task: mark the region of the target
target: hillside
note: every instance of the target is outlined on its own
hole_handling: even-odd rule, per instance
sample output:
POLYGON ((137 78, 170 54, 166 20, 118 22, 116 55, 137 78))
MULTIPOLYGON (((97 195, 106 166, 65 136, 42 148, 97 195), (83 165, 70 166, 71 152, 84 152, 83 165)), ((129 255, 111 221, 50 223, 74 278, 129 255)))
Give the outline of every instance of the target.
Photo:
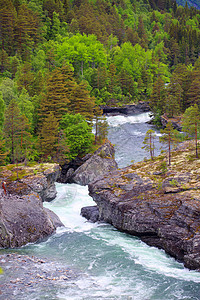
POLYGON ((105 142, 107 134, 107 126, 99 106, 121 106, 148 101, 155 117, 158 121, 160 116, 165 113, 170 117, 181 114, 191 105, 199 104, 200 28, 200 22, 199 11, 195 8, 177 6, 175 2, 170 0, 156 1, 117 0, 113 1, 97 0, 58 0, 0 0, 0 37, 0 160, 0 164, 23 162, 35 160, 63 163, 67 160, 72 160, 78 156, 82 157, 87 153, 95 150, 97 146, 105 142), (95 120, 95 134, 92 133, 92 120, 95 120))

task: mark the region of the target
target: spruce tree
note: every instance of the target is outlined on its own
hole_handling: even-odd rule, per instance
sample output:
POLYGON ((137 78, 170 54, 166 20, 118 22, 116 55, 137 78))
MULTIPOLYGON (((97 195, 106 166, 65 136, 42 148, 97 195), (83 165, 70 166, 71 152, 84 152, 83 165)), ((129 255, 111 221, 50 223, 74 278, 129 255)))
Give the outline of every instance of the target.
POLYGON ((182 119, 183 123, 183 131, 187 132, 191 135, 194 135, 195 137, 195 146, 196 158, 198 158, 198 133, 198 128, 200 125, 200 112, 198 107, 196 103, 195 105, 188 108, 185 112, 182 119))
POLYGON ((10 151, 6 150, 5 139, 4 140, 1 131, 0 133, 0 166, 3 165, 5 165, 7 157, 9 153, 9 152, 10 151))
POLYGON ((5 112, 5 120, 3 130, 4 138, 5 136, 6 145, 10 151, 11 157, 11 161, 13 164, 15 159, 14 152, 16 147, 18 142, 19 142, 18 137, 18 136, 20 132, 20 121, 21 123, 20 116, 20 110, 18 106, 16 101, 13 99, 12 99, 5 112))
POLYGON ((165 112, 167 113, 168 117, 173 117, 178 115, 179 113, 180 115, 182 103, 183 91, 180 84, 179 85, 178 79, 174 76, 173 76, 169 85, 168 84, 166 91, 167 89, 168 96, 166 97, 165 106, 165 112))
POLYGON ((40 117, 40 123, 45 118, 51 113, 54 113, 54 116, 58 119, 56 120, 60 121, 63 115, 67 112, 68 106, 70 102, 71 92, 75 85, 75 82, 73 78, 73 73, 71 69, 68 65, 64 65, 60 68, 56 68, 50 75, 47 84, 47 94, 43 97, 41 101, 39 113, 40 117))
POLYGON ((0 90, 0 133, 1 131, 3 126, 4 120, 5 106, 5 104, 3 98, 2 92, 0 90))
POLYGON ((71 93, 70 100, 69 108, 70 112, 75 113, 73 114, 79 113, 84 117, 90 122, 92 121, 94 115, 93 113, 93 109, 95 105, 94 101, 94 97, 90 97, 90 94, 88 90, 87 89, 87 85, 83 82, 79 83, 81 84, 76 84, 73 88, 71 93))
POLYGON ((52 159, 56 154, 58 142, 58 130, 59 124, 57 119, 53 113, 54 112, 49 112, 48 116, 44 119, 42 124, 39 136, 39 140, 40 150, 43 158, 46 160, 49 158, 52 159))
POLYGON ((155 82, 153 86, 153 90, 150 99, 150 107, 152 111, 154 114, 158 112, 161 114, 163 113, 165 104, 166 94, 166 89, 163 81, 160 76, 159 76, 157 80, 155 82))

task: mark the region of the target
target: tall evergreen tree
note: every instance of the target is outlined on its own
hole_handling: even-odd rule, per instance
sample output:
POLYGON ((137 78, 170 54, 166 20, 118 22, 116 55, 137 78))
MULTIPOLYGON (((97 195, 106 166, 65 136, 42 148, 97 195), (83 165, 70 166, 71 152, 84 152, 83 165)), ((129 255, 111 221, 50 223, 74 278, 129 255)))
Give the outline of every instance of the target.
POLYGON ((60 68, 56 68, 50 75, 47 84, 47 94, 43 97, 41 101, 39 113, 40 117, 40 121, 41 121, 51 113, 54 113, 54 115, 57 119, 59 122, 61 119, 63 114, 67 113, 68 106, 70 102, 71 93, 75 85, 75 82, 73 78, 73 73, 71 69, 68 65, 65 65, 60 68))
POLYGON ((46 160, 49 158, 47 157, 51 157, 51 159, 56 155, 58 143, 58 130, 59 124, 57 119, 54 115, 53 112, 50 111, 48 115, 43 121, 40 132, 39 136, 39 140, 40 150, 43 158, 46 160))
POLYGON ((155 136, 155 131, 150 129, 146 133, 145 138, 143 142, 144 146, 143 145, 142 149, 146 149, 144 150, 150 153, 151 160, 153 160, 154 156, 155 142, 154 144, 155 136))
POLYGON ((2 92, 0 90, 0 133, 3 127, 4 119, 5 108, 5 104, 3 98, 2 92))
POLYGON ((182 104, 182 99, 183 91, 180 84, 178 82, 177 78, 174 76, 173 76, 170 83, 167 87, 167 92, 168 96, 166 97, 165 106, 165 112, 167 113, 168 117, 173 117, 178 115, 179 113, 180 115, 182 104))
POLYGON ((12 99, 5 112, 5 120, 4 125, 3 132, 8 149, 10 149, 11 157, 11 162, 14 163, 15 159, 14 153, 16 146, 17 148, 17 143, 19 143, 18 137, 20 133, 21 118, 20 117, 20 110, 18 106, 16 101, 13 99, 12 99))
POLYGON ((168 164, 170 167, 171 163, 171 152, 174 146, 179 142, 178 135, 176 134, 178 134, 177 130, 174 129, 172 124, 171 122, 167 123, 167 124, 165 129, 161 130, 162 135, 163 134, 159 139, 161 143, 163 143, 167 144, 168 148, 168 164))
POLYGON ((191 135, 194 135, 195 137, 195 146, 196 158, 198 158, 198 138, 197 140, 198 134, 197 136, 199 125, 200 127, 200 112, 198 107, 197 104, 194 104, 194 106, 189 107, 185 112, 182 119, 183 121, 183 131, 187 132, 191 135))
POLYGON ((69 108, 70 112, 75 113, 79 113, 89 121, 91 122, 93 118, 93 109, 95 105, 93 97, 90 97, 90 95, 86 85, 84 82, 79 83, 81 84, 76 84, 73 88, 71 93, 70 100, 69 108))
POLYGON ((160 114, 163 112, 165 104, 166 94, 166 89, 163 81, 160 76, 159 76, 157 80, 155 82, 153 86, 153 90, 150 99, 150 105, 151 109, 153 112, 154 113, 160 112, 160 114))

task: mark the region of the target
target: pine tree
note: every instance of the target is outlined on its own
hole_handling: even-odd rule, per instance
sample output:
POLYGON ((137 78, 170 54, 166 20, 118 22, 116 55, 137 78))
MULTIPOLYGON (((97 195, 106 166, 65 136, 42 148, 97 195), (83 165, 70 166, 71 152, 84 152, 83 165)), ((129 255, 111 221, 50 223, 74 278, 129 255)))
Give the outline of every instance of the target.
POLYGON ((167 91, 168 95, 166 98, 165 105, 165 112, 167 113, 168 117, 173 117, 178 115, 179 113, 180 115, 182 103, 183 91, 180 84, 178 82, 177 78, 174 76, 173 76, 170 83, 167 87, 167 91))
POLYGON ((160 76, 159 76, 157 80, 155 82, 153 86, 153 90, 150 99, 150 107, 153 113, 161 112, 160 113, 160 114, 163 112, 165 104, 166 94, 166 89, 163 81, 160 76))
POLYGON ((143 142, 144 146, 143 145, 142 149, 146 149, 144 150, 150 153, 151 160, 153 160, 154 156, 154 152, 155 146, 154 142, 155 138, 155 131, 150 129, 146 133, 145 138, 143 142))
POLYGON ((197 136, 198 128, 200 125, 200 112, 198 107, 196 103, 195 105, 188 108, 185 112, 182 119, 183 123, 183 131, 187 132, 191 135, 194 135, 195 137, 195 146, 196 158, 198 158, 198 145, 197 136))
POLYGON ((39 39, 39 31, 41 26, 40 23, 39 19, 36 13, 29 9, 26 4, 22 4, 19 8, 18 13, 17 20, 15 24, 15 47, 18 53, 24 58, 28 58, 30 54, 30 52, 33 46, 34 46, 38 43, 39 39))
POLYGON ((200 76, 199 71, 194 71, 193 74, 192 79, 193 79, 189 88, 187 92, 187 101, 189 105, 192 105, 197 104, 200 108, 200 76))
POLYGON ((20 111, 18 106, 15 100, 13 99, 12 99, 5 112, 5 120, 4 125, 3 132, 8 149, 10 149, 11 157, 11 162, 14 163, 15 159, 14 152, 18 142, 19 142, 18 137, 20 133, 20 121, 21 123, 20 115, 20 111))
POLYGON ((95 105, 93 96, 92 98, 90 95, 86 85, 84 82, 79 83, 81 84, 77 84, 73 87, 70 98, 69 111, 75 114, 78 113, 79 113, 84 117, 90 122, 92 121, 93 117, 93 109, 95 105))
POLYGON ((57 119, 53 113, 54 112, 49 112, 48 116, 44 119, 42 124, 39 136, 39 143, 42 156, 46 161, 49 158, 47 157, 53 158, 56 154, 58 142, 58 130, 59 124, 57 119))
POLYGON ((10 55, 11 55, 13 47, 14 37, 14 27, 16 20, 16 12, 11 0, 0 0, 0 35, 1 39, 0 40, 0 44, 1 50, 7 51, 6 52, 10 55))
POLYGON ((71 69, 68 65, 65 65, 60 68, 56 68, 50 75, 47 84, 47 94, 43 97, 41 101, 39 113, 40 117, 40 123, 45 118, 51 113, 54 113, 54 115, 57 119, 59 121, 61 120, 62 116, 63 115, 67 112, 68 106, 70 102, 71 93, 75 85, 75 82, 73 78, 73 73, 71 69))
POLYGON ((7 157, 9 153, 10 152, 6 150, 5 142, 5 138, 4 140, 1 132, 0 133, 0 166, 5 165, 7 157))
POLYGON ((5 138, 5 142, 7 147, 10 151, 11 155, 11 162, 14 163, 16 159, 17 161, 18 162, 23 160, 27 161, 27 152, 31 152, 32 144, 31 142, 32 136, 30 132, 30 125, 28 120, 25 115, 22 115, 18 106, 18 105, 15 100, 11 100, 11 101, 7 108, 5 112, 5 120, 3 129, 3 133, 5 138))
POLYGON ((4 120, 5 106, 5 104, 3 98, 2 92, 0 90, 0 133, 1 131, 3 126, 4 120))
POLYGON ((168 148, 168 164, 170 167, 171 163, 171 152, 174 146, 179 142, 178 135, 176 134, 178 134, 177 130, 173 129, 173 126, 171 122, 167 123, 167 124, 165 129, 161 130, 162 135, 163 134, 159 139, 161 143, 163 143, 167 144, 168 148))
POLYGON ((32 66, 29 62, 25 62, 24 64, 20 66, 16 75, 17 82, 18 88, 20 91, 24 88, 28 91, 31 96, 32 96, 32 85, 34 81, 34 75, 32 71, 32 66))

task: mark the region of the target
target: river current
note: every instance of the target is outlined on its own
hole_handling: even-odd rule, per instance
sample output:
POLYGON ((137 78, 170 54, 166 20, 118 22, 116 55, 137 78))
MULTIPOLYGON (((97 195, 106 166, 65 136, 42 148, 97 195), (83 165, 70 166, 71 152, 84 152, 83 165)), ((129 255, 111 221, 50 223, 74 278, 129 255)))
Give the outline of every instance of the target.
MULTIPOLYGON (((65 227, 58 229, 56 233, 44 241, 24 247, 16 251, 20 254, 33 255, 42 258, 47 258, 60 264, 68 266, 77 274, 77 278, 60 283, 52 288, 49 282, 49 288, 45 290, 38 285, 38 289, 15 299, 51 299, 98 300, 102 299, 145 300, 200 299, 200 273, 187 270, 183 265, 167 255, 161 250, 148 246, 137 238, 119 231, 107 224, 91 224, 79 215, 81 207, 95 204, 89 195, 87 188, 74 184, 62 184, 56 183, 58 195, 55 200, 50 203, 44 203, 45 207, 51 209, 59 216, 65 227)), ((116 159, 120 167, 128 165, 133 161, 140 161, 149 155, 141 149, 146 131, 152 127, 146 123, 150 118, 147 112, 136 116, 114 116, 108 117, 109 129, 109 140, 115 144, 116 154, 116 159)), ((156 153, 160 153, 158 138, 160 134, 156 132, 156 153)))

